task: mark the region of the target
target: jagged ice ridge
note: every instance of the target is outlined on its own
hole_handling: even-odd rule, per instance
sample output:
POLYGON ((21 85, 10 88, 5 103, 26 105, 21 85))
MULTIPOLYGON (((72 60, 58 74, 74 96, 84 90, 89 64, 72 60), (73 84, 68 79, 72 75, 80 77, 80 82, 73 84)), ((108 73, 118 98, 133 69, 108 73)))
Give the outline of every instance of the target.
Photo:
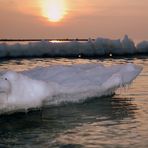
POLYGON ((119 39, 115 40, 100 38, 98 38, 94 40, 89 39, 88 41, 84 42, 75 41, 63 42, 53 42, 43 41, 45 40, 38 42, 30 42, 26 44, 17 43, 13 45, 10 45, 6 43, 1 43, 0 46, 0 58, 4 58, 11 57, 9 58, 18 57, 41 57, 45 56, 50 57, 94 57, 102 56, 117 55, 130 55, 148 53, 148 41, 145 41, 141 42, 136 46, 132 39, 130 39, 126 34, 123 40, 119 39))

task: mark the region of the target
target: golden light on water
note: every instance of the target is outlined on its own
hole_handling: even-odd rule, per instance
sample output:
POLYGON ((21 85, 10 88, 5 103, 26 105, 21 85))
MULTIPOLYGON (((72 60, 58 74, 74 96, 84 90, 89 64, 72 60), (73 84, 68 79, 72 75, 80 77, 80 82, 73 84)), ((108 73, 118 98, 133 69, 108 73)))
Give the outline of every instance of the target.
POLYGON ((42 15, 48 19, 49 21, 54 22, 58 22, 62 20, 66 14, 67 12, 67 5, 65 0, 45 0, 41 2, 42 4, 42 9, 41 7, 42 11, 42 15))

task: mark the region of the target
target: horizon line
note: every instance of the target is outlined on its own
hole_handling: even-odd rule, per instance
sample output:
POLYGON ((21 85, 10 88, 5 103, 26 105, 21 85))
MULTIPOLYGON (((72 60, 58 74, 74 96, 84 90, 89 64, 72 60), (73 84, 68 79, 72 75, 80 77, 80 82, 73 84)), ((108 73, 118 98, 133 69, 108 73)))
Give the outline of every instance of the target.
MULTIPOLYGON (((17 39, 13 39, 7 38, 9 39, 4 38, 6 39, 0 39, 0 41, 55 41, 53 40, 58 41, 87 41, 90 39, 88 38, 62 38, 64 39, 60 38, 47 38, 43 39, 35 38, 29 39, 25 38, 23 39, 19 39, 15 38, 17 39)), ((90 38, 92 40, 96 40, 91 38, 90 38)))

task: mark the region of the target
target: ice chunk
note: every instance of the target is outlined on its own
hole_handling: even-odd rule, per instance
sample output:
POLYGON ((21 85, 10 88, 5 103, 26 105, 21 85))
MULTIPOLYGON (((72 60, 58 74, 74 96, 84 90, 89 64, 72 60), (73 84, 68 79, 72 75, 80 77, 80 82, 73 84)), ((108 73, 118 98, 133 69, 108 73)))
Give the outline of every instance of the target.
POLYGON ((144 42, 140 42, 137 46, 137 53, 148 53, 148 41, 142 41, 144 42))
POLYGON ((147 49, 147 42, 144 42, 140 43, 136 48, 134 43, 126 34, 124 38, 122 41, 119 39, 114 40, 112 39, 98 38, 94 40, 89 39, 88 41, 84 41, 82 42, 75 40, 76 41, 60 42, 50 42, 42 40, 43 41, 35 42, 30 42, 26 44, 17 43, 12 45, 5 43, 0 44, 0 58, 15 57, 41 57, 45 56, 52 57, 95 57, 100 56, 119 55, 124 55, 135 54, 139 53, 148 52, 147 49))
POLYGON ((134 42, 130 39, 129 38, 127 35, 125 35, 123 40, 122 41, 122 47, 124 51, 124 54, 131 54, 135 53, 136 49, 135 51, 136 48, 134 42))
POLYGON ((50 86, 46 83, 42 81, 31 79, 28 77, 24 75, 17 73, 13 71, 8 71, 1 77, 0 82, 0 100, 2 107, 6 107, 4 108, 9 111, 9 110, 26 109, 33 107, 40 107, 42 104, 42 100, 46 98, 50 94, 52 94, 52 88, 50 91, 50 86), (5 92, 6 96, 5 94, 5 99, 4 101, 4 96, 1 100, 1 93, 3 97, 5 92))
POLYGON ((12 111, 16 111, 22 109, 27 110, 25 109, 32 108, 41 107, 42 105, 46 105, 59 104, 63 102, 79 102, 95 96, 98 97, 112 95, 119 87, 124 86, 132 82, 140 72, 141 72, 142 68, 133 64, 129 64, 117 65, 109 67, 106 67, 100 64, 79 64, 77 65, 72 65, 68 66, 62 65, 36 68, 31 70, 25 71, 18 73, 13 71, 9 71, 2 75, 0 79, 0 113, 5 112, 12 111))

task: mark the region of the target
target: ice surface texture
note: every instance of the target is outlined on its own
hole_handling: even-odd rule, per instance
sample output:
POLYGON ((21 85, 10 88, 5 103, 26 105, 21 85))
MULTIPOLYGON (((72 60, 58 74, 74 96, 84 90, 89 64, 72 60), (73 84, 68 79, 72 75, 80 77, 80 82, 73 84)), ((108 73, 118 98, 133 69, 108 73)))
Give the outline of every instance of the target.
POLYGON ((126 35, 125 36, 123 40, 119 39, 115 40, 100 38, 95 39, 97 40, 92 40, 90 39, 86 42, 73 41, 67 42, 51 42, 45 41, 35 42, 31 42, 27 44, 23 44, 17 43, 13 45, 10 45, 6 43, 1 43, 0 46, 0 58, 15 57, 41 57, 45 56, 52 57, 91 57, 105 56, 114 55, 112 56, 121 55, 130 55, 137 54, 148 53, 148 42, 144 41, 135 46, 134 42, 126 35))
POLYGON ((36 108, 40 107, 44 105, 58 105, 64 102, 78 102, 83 101, 89 98, 95 97, 99 97, 111 95, 120 87, 130 84, 138 75, 141 72, 142 68, 133 64, 129 64, 117 65, 109 67, 106 67, 100 64, 80 64, 76 65, 72 65, 68 66, 61 65, 46 67, 39 67, 28 71, 24 71, 19 73, 12 71, 8 71, 0 77, 0 113, 3 113, 13 111, 22 110, 26 110, 30 108, 36 108))

